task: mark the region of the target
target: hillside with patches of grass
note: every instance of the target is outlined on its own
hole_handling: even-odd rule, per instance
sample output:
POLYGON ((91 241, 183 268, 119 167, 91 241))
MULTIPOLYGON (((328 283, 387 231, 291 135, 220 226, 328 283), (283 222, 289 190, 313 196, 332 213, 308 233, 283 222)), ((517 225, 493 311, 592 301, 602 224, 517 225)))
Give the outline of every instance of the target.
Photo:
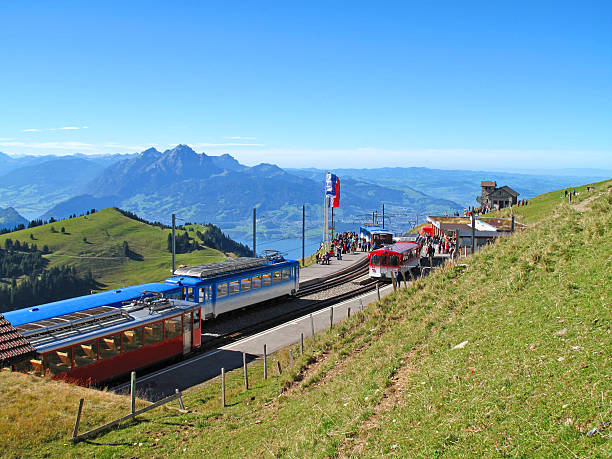
MULTIPOLYGON (((286 372, 263 381, 261 360, 250 364, 252 389, 244 393, 241 370, 229 373, 227 385, 228 408, 220 407, 218 379, 185 391, 185 403, 191 414, 155 410, 90 442, 69 446, 70 422, 58 423, 57 433, 47 428, 20 435, 10 424, 0 428, 6 455, 34 454, 61 457, 187 456, 230 457, 338 457, 527 456, 532 457, 581 456, 610 457, 612 453, 612 393, 612 311, 612 186, 599 185, 596 196, 581 208, 553 199, 544 217, 530 227, 450 266, 444 267, 374 304, 306 344, 306 351, 289 369, 287 349, 269 358, 273 367, 278 358, 286 372), (599 431, 591 437, 586 433, 599 426, 599 431)), ((0 378, 0 415, 22 402, 23 396, 7 389, 18 380, 33 386, 34 377, 1 373, 0 378)), ((52 397, 69 399, 47 414, 51 420, 74 414, 81 389, 63 384, 52 397)), ((109 416, 112 410, 92 396, 91 407, 86 404, 83 421, 89 426, 109 416)), ((32 391, 19 421, 23 426, 41 417, 28 408, 44 397, 44 392, 32 391)))
MULTIPOLYGON (((48 262, 49 267, 64 265, 74 266, 83 276, 91 269, 94 278, 105 288, 109 288, 163 280, 171 275, 172 256, 168 249, 168 236, 172 230, 159 226, 155 226, 130 218, 115 208, 109 208, 88 215, 67 219, 44 225, 0 235, 0 247, 4 247, 4 240, 9 239, 37 245, 39 249, 47 245, 51 253, 44 255, 48 262), (129 250, 126 255, 124 240, 129 250)), ((177 264, 193 265, 218 261, 225 258, 225 254, 217 250, 202 246, 200 250, 177 255, 176 260, 177 264)), ((190 238, 198 240, 196 231, 205 229, 198 225, 193 225, 186 229, 190 238)))

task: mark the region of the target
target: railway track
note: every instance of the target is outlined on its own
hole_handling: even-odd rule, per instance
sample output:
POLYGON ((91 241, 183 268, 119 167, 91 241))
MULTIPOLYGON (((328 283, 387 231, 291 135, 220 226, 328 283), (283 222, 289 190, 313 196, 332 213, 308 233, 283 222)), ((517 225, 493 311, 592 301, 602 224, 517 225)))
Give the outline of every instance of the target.
POLYGON ((301 287, 295 297, 302 298, 309 295, 323 291, 356 279, 368 273, 368 260, 365 259, 356 266, 353 266, 325 278, 323 278, 317 283, 301 287))

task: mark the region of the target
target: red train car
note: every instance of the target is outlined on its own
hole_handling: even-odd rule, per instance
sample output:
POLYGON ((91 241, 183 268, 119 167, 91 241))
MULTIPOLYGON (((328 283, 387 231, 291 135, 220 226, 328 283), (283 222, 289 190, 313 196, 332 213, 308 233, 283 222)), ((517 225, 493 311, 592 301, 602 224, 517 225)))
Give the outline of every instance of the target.
POLYGON ((408 270, 419 265, 421 248, 419 243, 412 241, 401 241, 385 247, 372 251, 369 256, 369 276, 375 278, 391 278, 391 272, 396 276, 406 274, 408 270))
POLYGON ((199 304, 175 299, 158 297, 141 299, 120 307, 103 306, 63 315, 37 322, 31 322, 16 327, 39 352, 36 357, 16 365, 16 371, 61 379, 81 385, 89 385, 111 379, 137 369, 146 367, 158 362, 191 352, 201 344, 201 308, 199 304))

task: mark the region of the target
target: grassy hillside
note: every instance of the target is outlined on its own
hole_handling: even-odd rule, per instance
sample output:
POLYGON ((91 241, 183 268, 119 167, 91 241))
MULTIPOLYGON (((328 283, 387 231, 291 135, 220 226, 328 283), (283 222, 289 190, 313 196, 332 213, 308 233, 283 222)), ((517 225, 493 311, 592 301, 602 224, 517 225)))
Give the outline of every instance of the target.
MULTIPOLYGON (((8 411, 20 424, 4 423, 0 430, 6 455, 30 454, 83 457, 164 456, 256 457, 267 456, 297 457, 462 456, 581 456, 611 457, 612 453, 612 425, 591 438, 585 432, 612 418, 611 304, 612 282, 612 187, 598 187, 598 195, 584 210, 564 204, 551 204, 549 217, 523 231, 403 289, 306 344, 307 352, 280 376, 263 381, 260 360, 250 366, 253 389, 243 393, 241 371, 231 372, 228 382, 229 408, 220 407, 218 380, 188 390, 184 401, 192 414, 156 410, 120 430, 111 431, 93 441, 72 446, 66 442, 71 428, 68 419, 74 414, 82 389, 7 373, 0 373, 1 417, 8 411), (57 399, 56 409, 35 413, 30 409, 46 396, 57 399), (35 385, 54 384, 55 391, 30 390, 35 385), (17 380, 28 394, 9 390, 17 380), (28 432, 28 423, 42 426, 28 432), (56 430, 46 427, 58 420, 56 430)), ((89 426, 111 414, 104 401, 87 394, 83 421, 89 426)), ((276 356, 287 368, 286 350, 276 356)))
MULTIPOLYGON (((91 269, 95 279, 110 288, 133 284, 163 280, 171 274, 172 255, 167 249, 167 238, 170 230, 140 222, 127 217, 113 207, 92 214, 19 231, 0 236, 0 246, 4 247, 4 240, 8 238, 30 244, 35 243, 40 250, 44 245, 48 245, 52 253, 45 256, 49 261, 49 266, 68 264, 75 266, 83 274, 91 269), (125 257, 122 246, 123 241, 127 241, 130 249, 135 255, 131 258, 125 257), (66 232, 61 232, 62 226, 66 232)), ((177 264, 201 264, 221 260, 226 256, 217 250, 207 249, 177 255, 177 264)), ((193 238, 198 225, 193 225, 189 232, 193 238)))
MULTIPOLYGON (((550 216, 554 210, 564 203, 569 202, 569 198, 564 196, 565 189, 554 191, 540 195, 530 200, 528 205, 522 207, 514 206, 489 215, 494 216, 509 217, 512 213, 517 217, 517 221, 527 224, 534 223, 550 216)), ((595 195, 600 191, 606 189, 608 185, 612 183, 612 180, 598 182, 575 187, 568 187, 567 191, 576 190, 576 196, 572 198, 572 204, 576 204, 590 198, 595 195), (585 188, 595 186, 595 191, 587 191, 585 188)))

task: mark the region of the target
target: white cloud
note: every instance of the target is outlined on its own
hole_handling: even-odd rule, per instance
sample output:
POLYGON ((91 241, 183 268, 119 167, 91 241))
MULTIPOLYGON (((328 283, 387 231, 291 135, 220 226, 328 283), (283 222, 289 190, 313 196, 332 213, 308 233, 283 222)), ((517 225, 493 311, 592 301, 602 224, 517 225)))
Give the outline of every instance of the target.
POLYGON ((40 129, 36 128, 23 129, 21 132, 38 132, 46 131, 67 130, 75 130, 88 129, 88 126, 63 126, 65 127, 40 129))

